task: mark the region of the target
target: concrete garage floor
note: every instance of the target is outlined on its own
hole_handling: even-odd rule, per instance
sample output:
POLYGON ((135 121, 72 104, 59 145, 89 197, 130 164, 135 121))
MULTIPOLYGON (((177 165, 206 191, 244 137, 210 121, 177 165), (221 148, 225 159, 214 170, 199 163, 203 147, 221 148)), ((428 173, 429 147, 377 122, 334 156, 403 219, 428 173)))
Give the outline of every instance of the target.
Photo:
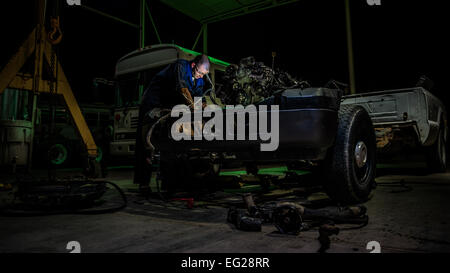
MULTIPOLYGON (((128 195, 128 205, 125 209, 112 213, 92 215, 79 215, 75 214, 19 217, 0 216, 0 252, 70 252, 66 248, 68 241, 78 241, 81 246, 81 252, 106 252, 111 253, 124 252, 155 253, 164 252, 236 253, 251 252, 266 253, 279 252, 317 252, 320 247, 317 229, 301 232, 298 236, 278 234, 273 224, 264 224, 261 232, 246 232, 238 230, 232 225, 226 222, 227 208, 219 204, 196 202, 193 209, 188 209, 183 202, 164 203, 157 199, 147 201, 132 191, 137 188, 132 183, 132 169, 110 170, 106 180, 117 183, 128 195)), ((338 236, 331 236, 331 245, 327 252, 370 252, 366 248, 368 242, 375 241, 380 242, 381 252, 450 252, 450 173, 440 174, 428 174, 423 164, 410 164, 408 165, 378 165, 378 186, 374 191, 372 199, 365 204, 368 208, 369 224, 361 229, 341 230, 338 236)), ((326 198, 323 193, 316 192, 309 196, 308 200, 326 198)), ((217 192, 216 197, 229 197, 229 200, 241 200, 236 196, 217 192)), ((106 193, 105 198, 117 199, 117 194, 112 190, 106 193)), ((2 192, 4 201, 8 192, 2 192)))

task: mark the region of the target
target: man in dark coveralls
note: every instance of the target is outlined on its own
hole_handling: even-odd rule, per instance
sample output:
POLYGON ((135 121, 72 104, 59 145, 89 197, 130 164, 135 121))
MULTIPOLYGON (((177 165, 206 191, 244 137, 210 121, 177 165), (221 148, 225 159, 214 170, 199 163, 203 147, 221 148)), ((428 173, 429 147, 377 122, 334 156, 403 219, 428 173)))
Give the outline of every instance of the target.
POLYGON ((155 122, 155 119, 149 118, 151 111, 158 108, 163 109, 171 109, 174 105, 185 104, 192 107, 194 103, 193 97, 202 97, 204 90, 204 82, 203 78, 209 71, 210 63, 207 55, 198 55, 194 60, 190 61, 180 59, 164 68, 163 70, 156 74, 145 91, 142 98, 139 111, 139 124, 137 129, 135 154, 136 158, 134 173, 134 184, 138 184, 141 192, 146 193, 150 192, 151 165, 148 159, 148 153, 144 147, 143 130, 143 125, 149 122, 155 122))

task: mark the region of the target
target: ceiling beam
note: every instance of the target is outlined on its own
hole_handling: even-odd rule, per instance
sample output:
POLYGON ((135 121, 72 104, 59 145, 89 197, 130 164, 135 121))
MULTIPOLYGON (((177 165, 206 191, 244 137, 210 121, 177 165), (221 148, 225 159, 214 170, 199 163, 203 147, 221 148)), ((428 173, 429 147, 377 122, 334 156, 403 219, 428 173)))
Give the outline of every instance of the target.
POLYGON ((254 4, 246 5, 240 7, 235 9, 218 14, 208 17, 203 18, 200 22, 203 24, 208 23, 212 23, 233 18, 239 16, 245 15, 261 11, 268 9, 273 8, 300 1, 301 0, 265 0, 267 1, 262 1, 254 4))

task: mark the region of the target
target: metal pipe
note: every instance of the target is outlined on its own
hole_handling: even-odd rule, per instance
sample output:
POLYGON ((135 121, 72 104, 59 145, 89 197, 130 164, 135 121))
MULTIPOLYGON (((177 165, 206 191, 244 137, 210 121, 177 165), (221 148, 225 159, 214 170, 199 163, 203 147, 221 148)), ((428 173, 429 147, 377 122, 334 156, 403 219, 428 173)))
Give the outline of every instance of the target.
POLYGON ((37 18, 35 42, 34 46, 35 50, 34 60, 35 62, 34 66, 33 79, 32 92, 33 96, 32 117, 31 121, 32 125, 31 132, 31 141, 29 146, 27 162, 27 170, 30 171, 32 166, 32 156, 34 133, 35 125, 36 121, 37 107, 37 95, 39 91, 39 83, 41 79, 42 75, 43 64, 43 56, 44 54, 43 49, 45 41, 45 21, 47 2, 46 0, 40 0, 37 4, 37 18))
POLYGON ((140 33, 140 37, 139 48, 142 49, 145 47, 145 0, 140 0, 140 28, 139 26, 140 33))
POLYGON ((259 2, 255 4, 245 5, 247 6, 242 6, 233 10, 217 15, 204 18, 201 21, 201 23, 212 23, 233 18, 245 14, 249 14, 261 11, 272 8, 289 4, 300 1, 298 0, 292 0, 290 1, 279 3, 276 1, 271 1, 259 2))
POLYGON ((158 40, 161 45, 162 42, 159 35, 157 28, 155 24, 149 8, 148 5, 149 4, 145 4, 147 12, 153 27, 158 40))
POLYGON ((195 48, 202 33, 204 29, 204 25, 202 25, 200 30, 198 34, 194 44, 192 48, 192 50, 195 50, 195 48))
POLYGON ((346 24, 347 42, 348 60, 349 76, 350 84, 349 82, 351 94, 356 94, 355 77, 354 65, 353 50, 353 44, 352 39, 351 24, 350 7, 349 0, 345 0, 345 4, 346 24))
POLYGON ((208 54, 207 45, 208 40, 207 39, 207 28, 208 24, 204 24, 203 35, 203 54, 207 55, 208 54))
MULTIPOLYGON (((142 49, 145 47, 145 8, 146 4, 145 0, 140 0, 140 39, 139 48, 142 49)), ((139 92, 139 102, 142 97, 144 91, 143 80, 142 81, 143 76, 143 72, 139 72, 139 92)))
POLYGON ((139 26, 135 24, 131 23, 127 21, 114 16, 110 15, 106 13, 84 5, 79 6, 87 10, 98 14, 103 16, 114 20, 118 22, 123 23, 132 27, 139 29, 139 26))

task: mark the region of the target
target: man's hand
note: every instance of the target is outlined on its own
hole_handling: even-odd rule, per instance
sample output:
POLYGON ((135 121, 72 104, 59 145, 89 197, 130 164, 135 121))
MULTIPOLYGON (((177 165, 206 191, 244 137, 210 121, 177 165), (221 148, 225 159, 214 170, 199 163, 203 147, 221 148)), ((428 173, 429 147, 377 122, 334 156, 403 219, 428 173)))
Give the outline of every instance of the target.
MULTIPOLYGON (((182 94, 186 100, 188 106, 193 109, 195 103, 188 89, 186 88, 181 88, 181 92, 182 94)), ((202 109, 203 109, 208 105, 205 102, 202 102, 202 109)))
POLYGON ((181 88, 181 92, 184 97, 185 98, 188 105, 190 107, 192 106, 193 108, 194 103, 193 99, 188 89, 189 88, 181 88))

